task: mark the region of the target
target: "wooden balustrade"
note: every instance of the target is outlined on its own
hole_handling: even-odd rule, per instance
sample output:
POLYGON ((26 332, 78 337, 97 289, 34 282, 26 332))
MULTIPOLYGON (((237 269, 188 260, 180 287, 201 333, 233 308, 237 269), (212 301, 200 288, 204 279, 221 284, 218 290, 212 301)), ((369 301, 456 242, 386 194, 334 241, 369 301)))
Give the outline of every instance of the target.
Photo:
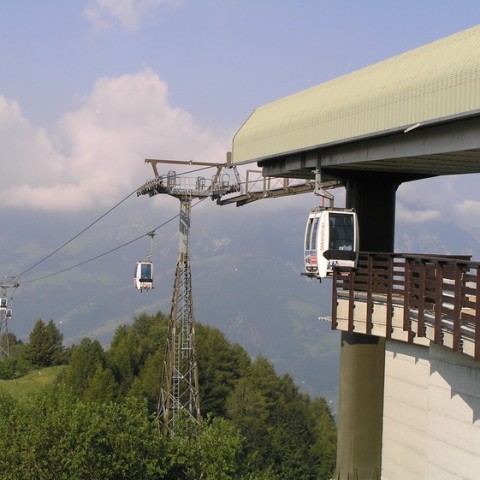
POLYGON ((359 320, 355 310, 356 302, 366 303, 364 317, 360 320, 365 322, 365 334, 370 335, 377 319, 374 312, 375 304, 380 303, 386 305, 385 318, 380 323, 386 327, 383 336, 390 339, 393 331, 392 319, 395 306, 401 306, 403 310, 403 331, 408 332, 408 341, 412 341, 416 337, 426 337, 435 343, 448 346, 457 352, 463 352, 465 340, 474 344, 474 348, 471 354, 476 360, 480 360, 480 304, 477 299, 480 299, 480 263, 471 261, 469 256, 456 256, 361 252, 357 268, 348 270, 336 268, 333 277, 332 314, 332 329, 338 328, 338 301, 348 301, 348 331, 354 331, 354 320, 359 320))

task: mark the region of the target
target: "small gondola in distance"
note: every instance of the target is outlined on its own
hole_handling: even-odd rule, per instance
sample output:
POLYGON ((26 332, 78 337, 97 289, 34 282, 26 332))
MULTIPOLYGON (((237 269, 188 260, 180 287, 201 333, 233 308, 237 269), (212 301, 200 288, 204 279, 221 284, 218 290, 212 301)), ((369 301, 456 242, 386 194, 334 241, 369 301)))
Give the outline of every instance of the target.
POLYGON ((134 274, 134 287, 140 291, 153 289, 153 265, 152 261, 148 260, 143 260, 136 263, 134 274))

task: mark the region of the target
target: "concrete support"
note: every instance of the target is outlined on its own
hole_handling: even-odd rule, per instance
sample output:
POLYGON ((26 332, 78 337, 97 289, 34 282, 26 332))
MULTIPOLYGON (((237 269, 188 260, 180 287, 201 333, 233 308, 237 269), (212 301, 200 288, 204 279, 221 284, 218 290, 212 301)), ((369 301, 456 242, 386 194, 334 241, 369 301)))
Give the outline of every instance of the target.
MULTIPOLYGON (((342 338, 340 367, 337 466, 335 478, 339 480, 372 480, 380 479, 381 473, 385 346, 385 339, 354 333, 342 332, 342 338)), ((349 179, 346 184, 347 191, 346 206, 357 211, 359 221, 360 251, 394 252, 395 195, 398 183, 389 178, 369 177, 349 179)))
POLYGON ((373 336, 342 332, 340 375, 340 393, 338 419, 337 471, 336 479, 362 479, 379 480, 381 474, 383 395, 384 363, 385 353, 385 339, 373 336))
POLYGON ((395 205, 396 193, 399 183, 388 176, 384 176, 377 174, 373 174, 368 178, 363 178, 347 181, 346 188, 346 207, 355 209, 358 215, 360 238, 360 251, 393 253, 394 245, 395 205))

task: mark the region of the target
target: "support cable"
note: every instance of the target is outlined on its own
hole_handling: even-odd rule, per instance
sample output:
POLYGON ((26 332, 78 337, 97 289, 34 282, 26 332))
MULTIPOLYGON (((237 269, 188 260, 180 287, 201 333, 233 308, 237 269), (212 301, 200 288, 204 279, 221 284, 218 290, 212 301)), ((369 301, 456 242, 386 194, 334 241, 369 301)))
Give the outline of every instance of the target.
POLYGON ((80 236, 110 213, 124 202, 137 191, 133 191, 128 195, 112 207, 98 218, 69 240, 38 261, 28 268, 16 276, 17 279, 21 276, 25 274, 33 269, 42 263, 65 247, 80 236))
MULTIPOLYGON (((31 266, 14 277, 17 279, 35 268, 71 243, 72 242, 96 224, 114 210, 126 201, 130 197, 137 192, 137 188, 113 206, 103 214, 78 233, 77 234, 47 255, 42 258, 31 266)), ((182 176, 206 169, 211 167, 203 167, 180 173, 179 172, 178 176, 182 176)), ((135 239, 128 243, 99 256, 100 257, 117 249, 127 245, 147 235, 149 235, 145 234, 135 239)), ((85 262, 86 263, 95 259, 99 257, 94 258, 85 262)), ((63 271, 65 271, 75 267, 71 267, 63 271)), ((31 282, 32 280, 23 283, 31 282)))
MULTIPOLYGON (((180 216, 180 213, 172 217, 153 229, 151 229, 146 233, 139 236, 127 242, 109 250, 96 256, 76 264, 53 273, 49 274, 36 278, 28 280, 23 281, 22 284, 32 283, 38 281, 66 272, 84 265, 100 258, 114 252, 131 244, 147 236, 151 235, 153 231, 159 230, 180 216)), ((192 208, 199 204, 206 199, 202 198, 192 206, 192 208)))

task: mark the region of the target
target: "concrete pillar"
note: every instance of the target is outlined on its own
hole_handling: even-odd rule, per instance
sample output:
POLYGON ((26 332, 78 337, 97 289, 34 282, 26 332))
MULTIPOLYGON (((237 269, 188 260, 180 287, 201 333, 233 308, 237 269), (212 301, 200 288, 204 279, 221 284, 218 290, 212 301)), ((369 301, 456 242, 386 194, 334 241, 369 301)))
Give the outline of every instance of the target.
MULTIPOLYGON (((373 480, 380 479, 381 473, 384 376, 385 348, 385 339, 356 333, 342 332, 340 362, 337 461, 335 479, 340 480, 373 480)), ((380 252, 394 252, 395 195, 398 184, 388 177, 380 179, 367 176, 348 180, 346 184, 347 191, 346 204, 347 208, 355 208, 358 214, 361 251, 380 252)))
POLYGON ((394 246, 395 208, 396 191, 398 187, 398 183, 394 181, 387 176, 382 176, 378 174, 372 174, 373 179, 367 179, 349 180, 346 184, 346 207, 355 209, 358 216, 360 236, 360 251, 375 252, 393 252, 394 246))
POLYGON ((342 332, 341 349, 338 422, 337 465, 336 478, 352 480, 379 480, 381 473, 383 398, 385 343, 385 339, 373 336, 342 332))

